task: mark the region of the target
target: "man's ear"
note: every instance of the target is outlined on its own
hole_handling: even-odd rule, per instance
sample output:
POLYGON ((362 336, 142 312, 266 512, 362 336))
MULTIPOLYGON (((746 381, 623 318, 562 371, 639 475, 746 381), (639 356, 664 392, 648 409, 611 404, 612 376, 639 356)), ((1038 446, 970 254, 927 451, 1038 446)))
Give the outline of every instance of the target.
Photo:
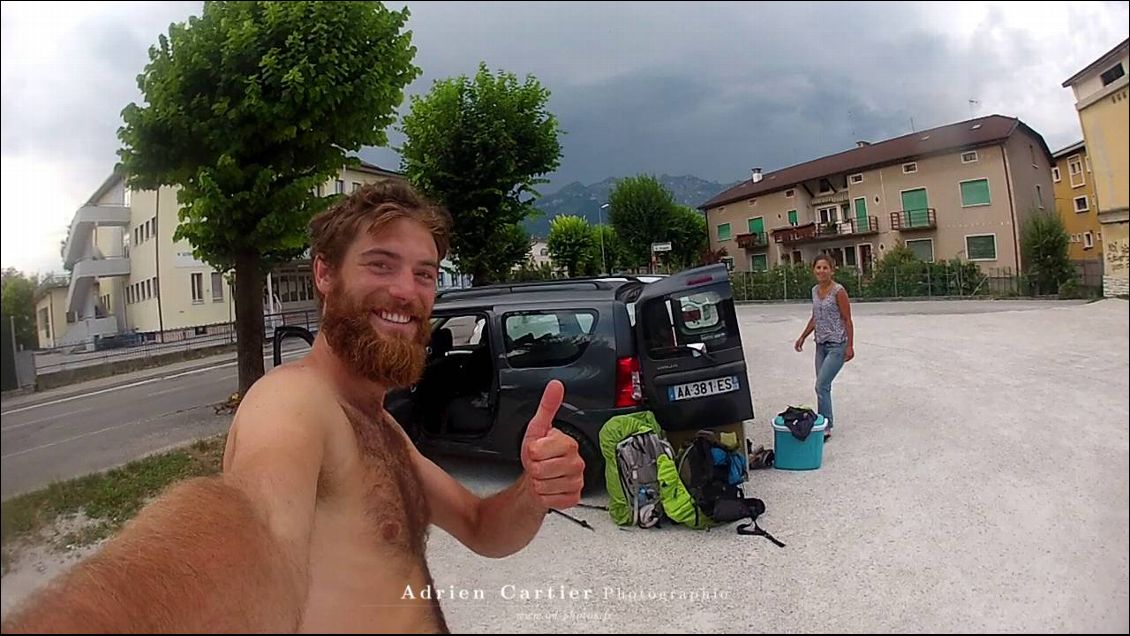
POLYGON ((335 268, 320 255, 315 255, 312 266, 313 270, 314 283, 322 297, 328 296, 333 289, 335 268))

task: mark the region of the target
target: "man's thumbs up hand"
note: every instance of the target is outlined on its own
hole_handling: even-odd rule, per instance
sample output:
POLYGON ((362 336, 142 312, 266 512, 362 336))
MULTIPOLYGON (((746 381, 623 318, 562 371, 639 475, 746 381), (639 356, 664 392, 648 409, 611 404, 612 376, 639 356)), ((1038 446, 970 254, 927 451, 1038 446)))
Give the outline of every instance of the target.
POLYGON ((578 444, 573 438, 553 427, 553 423, 564 396, 564 387, 560 381, 552 380, 546 386, 538 410, 530 422, 522 442, 521 459, 532 493, 542 507, 561 509, 572 507, 580 501, 585 465, 578 452, 578 444))

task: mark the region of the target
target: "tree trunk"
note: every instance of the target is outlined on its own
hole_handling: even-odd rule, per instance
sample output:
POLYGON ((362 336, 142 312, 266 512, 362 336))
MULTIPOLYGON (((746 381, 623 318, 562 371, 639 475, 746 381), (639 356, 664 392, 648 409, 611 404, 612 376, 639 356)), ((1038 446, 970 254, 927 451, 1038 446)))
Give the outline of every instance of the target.
POLYGON ((484 267, 479 267, 472 270, 472 287, 479 287, 494 284, 493 275, 484 267))
POLYGON ((257 254, 252 253, 237 255, 235 262, 235 298, 239 397, 242 398, 256 381, 264 375, 264 325, 263 302, 263 275, 257 254))

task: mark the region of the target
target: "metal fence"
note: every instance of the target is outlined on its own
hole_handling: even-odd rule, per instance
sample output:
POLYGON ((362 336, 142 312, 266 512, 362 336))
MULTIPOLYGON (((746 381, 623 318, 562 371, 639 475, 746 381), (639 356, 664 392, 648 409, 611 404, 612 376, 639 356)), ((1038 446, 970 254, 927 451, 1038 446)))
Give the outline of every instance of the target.
MULTIPOLYGON (((1009 268, 992 268, 984 270, 975 263, 960 261, 930 263, 915 261, 894 265, 886 265, 866 270, 853 267, 838 267, 834 276, 853 298, 926 298, 1003 297, 1040 296, 1040 291, 1030 278, 1009 268)), ((775 267, 762 272, 731 272, 731 279, 735 300, 745 302, 808 300, 816 280, 809 265, 800 264, 775 267)), ((1091 279, 1079 273, 1070 294, 1080 297, 1101 293, 1101 272, 1097 277, 1097 288, 1091 279)))
MULTIPOLYGON (((134 359, 142 359, 234 344, 238 340, 234 321, 193 327, 171 334, 146 333, 126 334, 130 337, 115 337, 107 349, 101 340, 97 344, 93 341, 35 351, 36 373, 40 375, 134 359), (180 335, 192 331, 191 335, 180 335)), ((315 309, 264 315, 264 350, 269 350, 276 328, 286 325, 303 327, 315 333, 320 325, 320 312, 315 309)))

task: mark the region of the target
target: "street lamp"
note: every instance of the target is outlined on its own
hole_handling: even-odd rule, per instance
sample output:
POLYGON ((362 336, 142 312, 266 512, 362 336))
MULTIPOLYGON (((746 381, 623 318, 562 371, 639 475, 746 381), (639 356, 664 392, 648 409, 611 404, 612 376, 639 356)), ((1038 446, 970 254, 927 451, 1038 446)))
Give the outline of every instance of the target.
POLYGON ((610 207, 610 203, 606 203, 602 205, 598 211, 598 219, 601 248, 602 262, 602 274, 607 275, 604 241, 604 232, 602 214, 603 210, 610 207))

